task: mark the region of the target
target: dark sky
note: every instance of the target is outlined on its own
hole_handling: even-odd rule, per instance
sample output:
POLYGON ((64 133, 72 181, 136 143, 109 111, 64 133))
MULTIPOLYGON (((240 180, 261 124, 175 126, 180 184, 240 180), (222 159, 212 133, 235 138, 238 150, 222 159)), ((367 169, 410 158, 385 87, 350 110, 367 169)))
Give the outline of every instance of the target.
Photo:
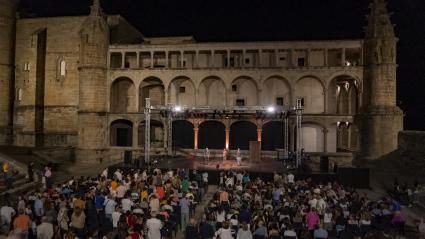
MULTIPOLYGON (((365 21, 369 0, 218 0, 103 0, 102 5, 106 13, 122 15, 146 36, 163 36, 194 35, 198 41, 242 41, 265 40, 296 40, 339 39, 362 38, 365 21)), ((389 11, 393 12, 392 21, 396 26, 396 33, 400 40, 398 46, 398 103, 405 113, 405 128, 425 130, 425 0, 388 0, 389 11)), ((77 15, 88 14, 91 0, 21 0, 20 9, 23 15, 44 16, 77 15)))

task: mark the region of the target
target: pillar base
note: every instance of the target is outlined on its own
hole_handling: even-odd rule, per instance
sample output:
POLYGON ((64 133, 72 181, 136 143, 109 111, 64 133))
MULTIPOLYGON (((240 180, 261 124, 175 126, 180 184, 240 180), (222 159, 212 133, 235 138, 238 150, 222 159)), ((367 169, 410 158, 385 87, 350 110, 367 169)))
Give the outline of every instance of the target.
POLYGON ((355 119, 358 123, 360 131, 360 152, 356 160, 361 162, 364 161, 375 160, 396 150, 398 146, 398 134, 403 128, 403 113, 400 108, 396 107, 387 106, 385 107, 371 107, 362 113, 356 116, 355 119))

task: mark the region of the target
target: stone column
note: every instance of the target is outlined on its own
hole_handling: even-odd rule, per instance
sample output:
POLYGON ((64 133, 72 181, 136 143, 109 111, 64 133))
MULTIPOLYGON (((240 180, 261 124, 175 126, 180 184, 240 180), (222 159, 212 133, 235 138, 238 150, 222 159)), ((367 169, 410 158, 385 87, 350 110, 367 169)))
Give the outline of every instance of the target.
POLYGON ((140 69, 140 52, 136 52, 136 57, 137 57, 136 61, 137 67, 136 65, 136 69, 140 69))
POLYGON ((226 67, 228 67, 229 69, 230 65, 230 50, 227 50, 227 63, 226 67))
POLYGON ((323 152, 328 152, 327 147, 327 139, 328 131, 330 131, 326 128, 323 128, 323 138, 324 142, 323 146, 324 144, 323 152))
POLYGON ((137 148, 138 146, 138 122, 137 122, 133 124, 132 133, 133 134, 132 137, 132 142, 133 140, 132 144, 133 148, 137 148))
POLYGON ((328 50, 326 47, 324 50, 324 66, 328 66, 328 50))
POLYGON ((262 66, 262 51, 260 48, 258 51, 258 68, 261 68, 262 66))
POLYGON ((199 52, 200 51, 196 50, 195 61, 192 67, 195 66, 193 67, 199 68, 199 52))
POLYGON ((261 142, 262 140, 262 129, 263 128, 259 127, 257 129, 257 141, 261 142))
POLYGON ((341 65, 344 66, 345 66, 345 48, 342 48, 341 61, 341 65))
POLYGON ((228 151, 229 148, 230 136, 230 128, 226 126, 225 131, 225 147, 228 151))
POLYGON ((149 67, 154 68, 154 52, 151 51, 150 53, 151 59, 151 63, 150 64, 151 66, 149 67))
POLYGON ((163 126, 164 124, 163 133, 163 148, 168 150, 169 150, 168 134, 168 130, 169 126, 167 120, 163 120, 163 126))
POLYGON ((211 60, 209 66, 212 68, 216 67, 215 66, 215 52, 213 49, 211 52, 211 60))
POLYGON ((183 63, 184 59, 184 53, 182 50, 180 53, 180 67, 183 68, 184 67, 183 63))
POLYGON ((197 150, 198 148, 198 134, 199 130, 198 125, 195 125, 193 129, 194 131, 194 149, 197 150))
POLYGON ((311 66, 311 51, 310 47, 307 51, 307 56, 306 57, 307 59, 306 66, 309 66, 307 67, 311 66))
POLYGON ((121 64, 121 68, 124 69, 125 67, 125 52, 121 52, 122 61, 121 64))
POLYGON ((169 58, 168 51, 165 51, 165 68, 169 68, 169 58))
POLYGON ((278 63, 279 59, 278 54, 278 49, 274 49, 275 58, 274 59, 275 63, 274 61, 274 66, 277 67, 278 67, 278 63))
POLYGON ((327 95, 328 93, 326 87, 324 90, 323 88, 324 102, 324 112, 325 114, 328 110, 328 95, 327 95))
POLYGON ((242 51, 242 64, 241 65, 243 68, 247 66, 245 64, 245 59, 246 51, 244 48, 242 51))

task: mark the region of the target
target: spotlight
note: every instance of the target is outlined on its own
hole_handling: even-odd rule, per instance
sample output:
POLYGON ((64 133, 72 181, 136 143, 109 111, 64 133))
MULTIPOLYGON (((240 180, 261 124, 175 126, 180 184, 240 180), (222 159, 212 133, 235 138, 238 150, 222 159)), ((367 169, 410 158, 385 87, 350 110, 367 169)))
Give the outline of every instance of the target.
POLYGON ((181 106, 175 106, 173 109, 174 112, 181 112, 182 110, 181 106))
POLYGON ((275 107, 271 106, 270 105, 267 109, 267 112, 270 113, 274 113, 275 111, 275 107))

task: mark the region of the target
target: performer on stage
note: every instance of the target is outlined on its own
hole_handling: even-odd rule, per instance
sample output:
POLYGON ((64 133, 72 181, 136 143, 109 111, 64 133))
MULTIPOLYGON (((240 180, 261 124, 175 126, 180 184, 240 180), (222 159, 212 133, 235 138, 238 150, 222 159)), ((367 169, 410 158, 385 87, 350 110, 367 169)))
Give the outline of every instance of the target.
POLYGON ((209 162, 210 152, 207 146, 205 149, 204 156, 204 158, 207 164, 209 162))
POLYGON ((222 156, 223 154, 223 162, 225 162, 227 158, 227 151, 225 147, 223 150, 222 156))
POLYGON ((237 161, 237 165, 240 165, 241 164, 241 160, 242 158, 240 148, 237 149, 236 157, 237 161))

